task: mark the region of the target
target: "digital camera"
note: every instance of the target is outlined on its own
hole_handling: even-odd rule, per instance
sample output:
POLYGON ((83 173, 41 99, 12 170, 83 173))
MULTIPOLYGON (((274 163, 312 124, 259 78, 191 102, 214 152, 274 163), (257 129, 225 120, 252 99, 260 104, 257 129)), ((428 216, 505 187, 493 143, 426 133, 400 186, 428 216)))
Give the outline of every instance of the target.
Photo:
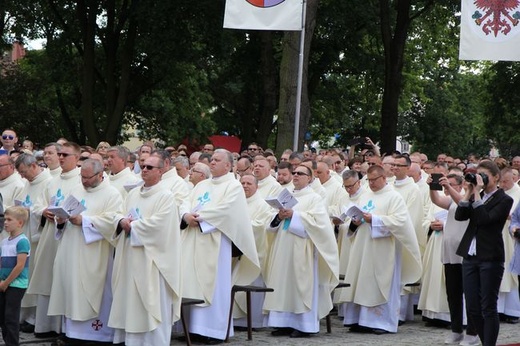
POLYGON ((477 185, 477 180, 476 175, 479 174, 482 178, 484 185, 486 185, 489 183, 489 179, 487 175, 484 173, 466 173, 464 177, 465 181, 466 181, 474 185, 477 185))

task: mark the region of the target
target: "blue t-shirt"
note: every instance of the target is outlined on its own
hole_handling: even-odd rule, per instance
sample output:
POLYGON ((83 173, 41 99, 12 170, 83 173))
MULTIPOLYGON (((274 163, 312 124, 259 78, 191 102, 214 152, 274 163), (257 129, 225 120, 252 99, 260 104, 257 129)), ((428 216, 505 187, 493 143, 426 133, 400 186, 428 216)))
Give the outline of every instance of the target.
POLYGON ((12 281, 9 286, 19 288, 27 288, 29 281, 29 271, 28 273, 30 250, 30 243, 28 239, 24 234, 21 234, 12 239, 7 238, 2 241, 0 249, 0 279, 5 280, 9 275, 16 265, 17 261, 17 255, 24 253, 28 255, 24 268, 17 278, 12 281))

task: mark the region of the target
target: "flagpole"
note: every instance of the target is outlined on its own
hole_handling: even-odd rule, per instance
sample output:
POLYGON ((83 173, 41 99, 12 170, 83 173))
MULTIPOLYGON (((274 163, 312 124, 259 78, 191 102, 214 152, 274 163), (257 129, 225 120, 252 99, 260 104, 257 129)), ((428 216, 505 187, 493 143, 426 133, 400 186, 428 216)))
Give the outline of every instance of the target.
POLYGON ((305 35, 306 19, 306 4, 305 0, 303 0, 302 7, 303 5, 302 16, 302 28, 300 38, 299 61, 298 67, 297 86, 296 104, 295 115, 294 135, 293 142, 293 151, 298 151, 299 132, 300 120, 301 105, 302 85, 303 72, 304 54, 305 35))

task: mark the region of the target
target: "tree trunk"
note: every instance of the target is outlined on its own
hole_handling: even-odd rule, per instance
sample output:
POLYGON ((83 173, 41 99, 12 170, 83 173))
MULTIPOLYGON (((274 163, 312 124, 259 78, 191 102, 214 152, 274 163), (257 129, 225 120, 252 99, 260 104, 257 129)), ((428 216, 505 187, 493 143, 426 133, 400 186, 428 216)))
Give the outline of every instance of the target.
POLYGON ((78 1, 78 18, 83 36, 84 50, 82 58, 83 62, 82 90, 81 115, 82 121, 85 131, 87 137, 87 141, 93 145, 97 145, 99 141, 99 136, 94 119, 93 103, 94 99, 95 69, 95 39, 96 17, 97 12, 95 6, 96 2, 94 1, 87 5, 85 1, 78 1))
POLYGON ((263 97, 260 101, 259 117, 258 122, 257 143, 263 148, 267 148, 269 135, 271 134, 273 127, 273 116, 276 112, 278 97, 277 69, 274 57, 275 53, 273 47, 273 36, 271 31, 260 31, 261 49, 260 64, 262 79, 262 93, 263 97))
POLYGON ((399 99, 402 88, 402 74, 404 63, 404 52, 409 28, 412 21, 433 6, 434 0, 427 1, 421 9, 417 9, 413 16, 410 15, 411 7, 411 0, 401 0, 396 2, 387 0, 380 0, 380 10, 381 32, 383 41, 385 62, 385 76, 384 89, 381 110, 381 125, 380 129, 381 145, 381 153, 390 153, 396 149, 399 99), (391 18, 395 18, 395 24, 391 24, 391 18))
MULTIPOLYGON (((280 69, 280 92, 278 116, 278 128, 276 144, 276 151, 279 156, 286 148, 293 148, 293 142, 295 126, 296 97, 297 87, 300 39, 301 32, 286 32, 284 38, 282 59, 280 69)), ((307 0, 306 4, 307 8, 305 29, 304 58, 302 80, 302 89, 299 134, 298 139, 297 150, 302 150, 303 146, 303 139, 311 116, 308 95, 307 82, 308 70, 309 52, 316 21, 316 17, 319 0, 307 0)))

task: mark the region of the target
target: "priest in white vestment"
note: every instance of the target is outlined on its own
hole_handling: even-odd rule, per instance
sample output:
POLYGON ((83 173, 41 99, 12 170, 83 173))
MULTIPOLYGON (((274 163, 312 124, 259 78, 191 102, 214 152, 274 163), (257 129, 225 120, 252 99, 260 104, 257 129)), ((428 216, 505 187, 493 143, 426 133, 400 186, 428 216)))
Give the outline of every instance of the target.
POLYGON ((344 325, 352 325, 351 330, 355 331, 367 329, 375 333, 386 332, 397 333, 400 305, 400 292, 405 284, 418 282, 421 275, 421 257, 414 229, 404 201, 399 193, 386 184, 385 170, 380 166, 371 166, 367 174, 370 190, 362 196, 357 204, 363 209, 363 215, 361 219, 351 221, 359 227, 351 234, 355 239, 352 244, 345 279, 352 287, 342 289, 339 302, 348 302, 344 317, 344 325))
POLYGON ((45 145, 43 159, 45 164, 50 173, 53 178, 58 176, 61 174, 62 170, 59 159, 58 154, 61 149, 61 144, 52 142, 45 145))
MULTIPOLYGON (((423 255, 427 240, 427 235, 423 227, 424 217, 423 199, 419 188, 413 179, 408 176, 408 170, 411 164, 409 157, 400 155, 395 157, 391 168, 395 178, 393 185, 394 188, 403 198, 407 207, 412 223, 414 227, 421 253, 423 255)), ((404 322, 408 320, 413 321, 414 317, 413 308, 414 303, 417 303, 419 296, 419 291, 418 287, 405 287, 401 293, 401 304, 400 321, 404 322)))
POLYGON ((258 186, 259 184, 258 192, 264 199, 268 197, 275 197, 279 195, 282 190, 281 185, 277 181, 270 173, 270 164, 265 157, 258 155, 255 158, 253 165, 254 169, 254 175, 258 180, 258 186))
POLYGON ((82 185, 78 185, 71 194, 86 208, 81 214, 72 216, 67 219, 58 219, 58 224, 55 236, 59 243, 54 264, 53 279, 48 314, 52 315, 63 316, 63 328, 65 344, 70 339, 107 342, 113 342, 113 329, 108 327, 108 317, 112 300, 111 279, 113 260, 112 236, 115 230, 113 220, 116 213, 121 213, 122 203, 122 198, 118 190, 112 186, 103 176, 104 168, 100 161, 92 159, 86 159, 81 166, 81 177, 82 185))
MULTIPOLYGON (((504 242, 505 260, 505 270, 503 275, 499 293, 499 298, 497 304, 499 313, 504 315, 502 317, 507 323, 517 323, 520 316, 520 300, 518 292, 519 284, 517 276, 513 274, 507 269, 513 256, 515 240, 509 230, 511 221, 511 216, 505 223, 502 233, 504 242)), ((520 186, 514 183, 512 168, 504 168, 501 172, 501 177, 499 185, 513 200, 513 204, 511 208, 510 215, 515 210, 520 200, 520 186)))
POLYGON ((109 147, 107 151, 107 163, 109 171, 109 180, 111 185, 119 191, 123 199, 125 198, 130 190, 141 185, 143 181, 137 177, 127 166, 128 157, 130 153, 126 147, 120 146, 109 147))
POLYGON ((295 187, 293 194, 298 202, 293 208, 281 209, 272 221, 268 230, 276 233, 274 240, 270 246, 265 277, 266 285, 275 291, 266 295, 264 309, 268 314, 265 320, 265 325, 278 328, 271 333, 275 336, 289 335, 294 338, 307 337, 312 333, 319 333, 319 320, 327 315, 332 308, 331 294, 339 281, 339 264, 338 251, 332 225, 322 198, 309 187, 312 177, 312 170, 305 166, 301 165, 293 169, 293 183, 295 187))
MULTIPOLYGON (((357 204, 361 197, 367 190, 361 185, 361 181, 357 172, 352 170, 348 170, 343 173, 343 186, 348 195, 345 199, 341 201, 336 214, 340 216, 343 211, 343 208, 351 204, 357 204)), ((345 275, 348 266, 348 262, 351 244, 355 237, 348 237, 349 229, 351 225, 351 219, 347 218, 342 223, 340 219, 332 219, 337 224, 338 230, 338 234, 337 238, 339 254, 339 270, 340 275, 345 275)), ((340 291, 336 289, 335 294, 334 302, 337 303, 338 298, 340 291)), ((338 314, 343 317, 343 312, 339 310, 338 314)))
POLYGON ((142 166, 142 177, 145 185, 130 191, 124 203, 124 214, 115 215, 114 220, 118 227, 114 235, 116 246, 112 278, 113 298, 108 325, 115 329, 114 343, 123 343, 128 346, 170 346, 172 324, 180 318, 180 307, 182 299, 181 289, 180 230, 175 199, 171 191, 162 184, 161 179, 164 162, 158 155, 146 158, 142 166))
POLYGON ((157 156, 161 158, 164 162, 164 166, 162 170, 162 175, 161 182, 164 187, 168 189, 173 193, 178 211, 179 218, 185 213, 189 211, 188 198, 190 190, 188 185, 177 173, 176 169, 171 163, 171 158, 169 152, 165 150, 155 150, 152 152, 152 156, 157 156))
MULTIPOLYGON (((15 205, 15 200, 22 200, 22 191, 24 188, 24 182, 22 178, 19 173, 15 169, 15 165, 14 161, 10 156, 6 154, 2 154, 0 157, 0 193, 2 197, 3 205, 3 210, 6 210, 7 208, 15 205)), ((6 232, 4 232, 0 235, 0 239, 6 238, 6 232)))
MULTIPOLYGON (((18 172, 25 180, 24 188, 21 193, 21 205, 28 209, 29 213, 29 218, 24 225, 24 233, 30 241, 32 253, 36 252, 41 231, 41 222, 42 214, 36 211, 34 205, 36 200, 41 198, 48 183, 52 178, 48 170, 44 169, 38 165, 35 156, 28 154, 21 154, 17 159, 15 165, 18 172)), ((37 296, 25 293, 22 300, 21 319, 22 323, 21 330, 25 332, 34 331, 34 327, 36 315, 37 296)), ((34 256, 29 256, 29 280, 30 282, 34 269, 34 256)))
MULTIPOLYGON (((261 269, 261 273, 252 285, 265 287, 265 281, 264 281, 266 265, 265 266, 268 247, 268 243, 266 233, 266 228, 275 215, 274 209, 257 193, 258 185, 257 179, 252 174, 247 174, 242 176, 240 180, 246 196, 247 202, 247 207, 251 221, 260 265, 261 269)), ((247 309, 246 304, 246 297, 244 292, 238 292, 235 296, 235 305, 233 309, 234 323, 235 327, 247 327, 246 314, 247 309)), ((256 293, 251 296, 252 324, 252 328, 262 328, 264 315, 262 310, 264 301, 265 293, 256 293)))
POLYGON ((229 312, 231 288, 233 284, 249 285, 260 275, 260 267, 251 222, 247 208, 245 193, 240 183, 231 172, 233 164, 233 156, 228 150, 216 149, 210 163, 212 178, 199 182, 190 193, 189 203, 191 211, 183 216, 182 244, 183 292, 185 297, 205 300, 205 304, 190 307, 189 322, 189 332, 209 343, 222 342, 225 338, 228 325, 226 316, 229 312), (238 260, 232 274, 232 247, 236 247, 238 260))
POLYGON ((35 259, 34 271, 26 293, 38 295, 37 302, 35 328, 36 335, 44 336, 61 332, 61 316, 49 316, 47 315, 53 275, 53 266, 58 244, 55 238, 55 215, 47 209, 50 206, 60 206, 73 190, 81 183, 80 176, 80 169, 76 167, 80 154, 80 147, 75 143, 71 142, 67 142, 59 147, 58 155, 62 173, 50 181, 41 197, 36 203, 35 209, 45 217, 45 222, 41 231, 38 246, 34 255, 35 259))

